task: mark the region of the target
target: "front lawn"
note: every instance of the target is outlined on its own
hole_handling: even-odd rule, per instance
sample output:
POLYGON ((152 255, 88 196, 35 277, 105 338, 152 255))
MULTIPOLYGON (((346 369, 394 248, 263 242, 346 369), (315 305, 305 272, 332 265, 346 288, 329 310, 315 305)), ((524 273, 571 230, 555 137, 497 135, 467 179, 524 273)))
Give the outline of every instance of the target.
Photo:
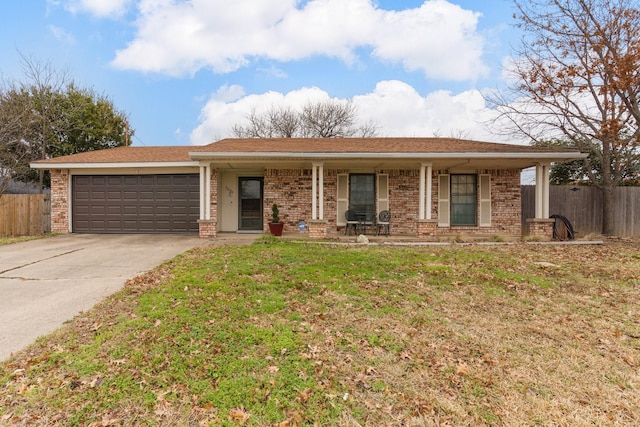
POLYGON ((129 281, 125 289, 2 365, 0 372, 0 425, 178 425, 317 426, 556 425, 638 425, 640 419, 640 243, 597 246, 493 245, 410 247, 318 245, 262 239, 250 246, 215 246, 193 250, 152 271, 129 281))

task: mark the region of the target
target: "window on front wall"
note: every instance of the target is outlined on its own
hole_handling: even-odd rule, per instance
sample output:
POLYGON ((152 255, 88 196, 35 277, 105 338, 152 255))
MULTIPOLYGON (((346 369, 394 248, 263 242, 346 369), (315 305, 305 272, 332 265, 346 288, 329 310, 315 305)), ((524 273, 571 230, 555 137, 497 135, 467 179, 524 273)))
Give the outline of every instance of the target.
POLYGON ((475 226, 477 216, 476 212, 477 206, 477 175, 465 174, 451 175, 450 203, 451 207, 451 225, 456 226, 468 225, 475 226))
POLYGON ((355 211, 359 216, 366 217, 370 217, 374 216, 376 211, 375 202, 375 174, 349 174, 349 208, 355 211))

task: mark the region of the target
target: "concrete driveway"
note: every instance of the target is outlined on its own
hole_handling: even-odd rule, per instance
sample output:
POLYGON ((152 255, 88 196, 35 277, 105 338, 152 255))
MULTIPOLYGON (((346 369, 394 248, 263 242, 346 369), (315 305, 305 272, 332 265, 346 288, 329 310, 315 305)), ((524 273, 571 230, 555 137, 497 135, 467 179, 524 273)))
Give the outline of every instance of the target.
POLYGON ((79 313, 89 309, 106 297, 121 289, 127 280, 158 265, 191 248, 212 243, 195 235, 95 235, 71 234, 8 245, 0 246, 0 361, 7 359, 11 354, 34 342, 37 337, 52 332, 79 313))

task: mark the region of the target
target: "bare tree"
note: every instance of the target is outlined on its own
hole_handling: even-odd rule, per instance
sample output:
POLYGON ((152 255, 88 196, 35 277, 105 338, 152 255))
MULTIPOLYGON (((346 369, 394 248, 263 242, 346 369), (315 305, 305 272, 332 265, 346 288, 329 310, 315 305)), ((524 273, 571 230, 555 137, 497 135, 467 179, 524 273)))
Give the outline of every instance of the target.
POLYGON ((512 65, 513 83, 508 92, 499 94, 488 99, 501 113, 496 122, 507 123, 506 130, 529 138, 534 142, 555 139, 569 140, 572 146, 590 154, 585 168, 592 183, 603 192, 603 235, 613 234, 614 189, 623 181, 624 173, 630 162, 638 161, 638 150, 640 138, 640 11, 635 0, 513 0, 517 9, 516 17, 525 34, 512 65))
POLYGON ((336 101, 327 101, 323 102, 309 102, 299 112, 287 107, 280 107, 272 106, 265 114, 258 114, 254 108, 246 117, 248 124, 244 125, 238 124, 234 125, 231 131, 235 137, 246 138, 277 138, 310 137, 327 138, 360 136, 365 137, 375 136, 377 132, 377 127, 370 122, 363 124, 357 123, 357 110, 354 104, 350 102, 343 103, 336 101))
POLYGON ((248 124, 246 125, 235 124, 232 128, 233 135, 239 138, 289 138, 297 136, 301 132, 300 119, 298 113, 287 107, 279 107, 273 106, 264 114, 259 114, 254 107, 246 117, 248 124))
POLYGON ((329 138, 357 136, 367 136, 358 134, 362 128, 356 125, 357 113, 356 106, 352 103, 343 103, 328 101, 323 102, 312 102, 305 105, 302 109, 300 116, 305 137, 325 138, 329 138))

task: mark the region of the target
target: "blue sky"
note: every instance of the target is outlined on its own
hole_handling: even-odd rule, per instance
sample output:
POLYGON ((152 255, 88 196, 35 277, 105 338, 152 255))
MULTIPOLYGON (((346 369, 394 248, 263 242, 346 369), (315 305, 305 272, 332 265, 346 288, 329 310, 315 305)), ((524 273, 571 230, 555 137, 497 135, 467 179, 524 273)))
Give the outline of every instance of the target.
POLYGON ((232 124, 241 122, 251 109, 261 111, 273 105, 299 106, 309 101, 332 99, 354 101, 362 120, 376 122, 383 136, 458 136, 491 141, 503 141, 482 123, 495 115, 485 104, 481 92, 504 86, 502 66, 520 37, 514 26, 512 0, 115 0, 3 0, 0 6, 0 74, 3 79, 23 79, 19 52, 68 72, 77 84, 108 96, 119 110, 127 114, 135 131, 134 146, 205 144, 229 136, 232 124))

